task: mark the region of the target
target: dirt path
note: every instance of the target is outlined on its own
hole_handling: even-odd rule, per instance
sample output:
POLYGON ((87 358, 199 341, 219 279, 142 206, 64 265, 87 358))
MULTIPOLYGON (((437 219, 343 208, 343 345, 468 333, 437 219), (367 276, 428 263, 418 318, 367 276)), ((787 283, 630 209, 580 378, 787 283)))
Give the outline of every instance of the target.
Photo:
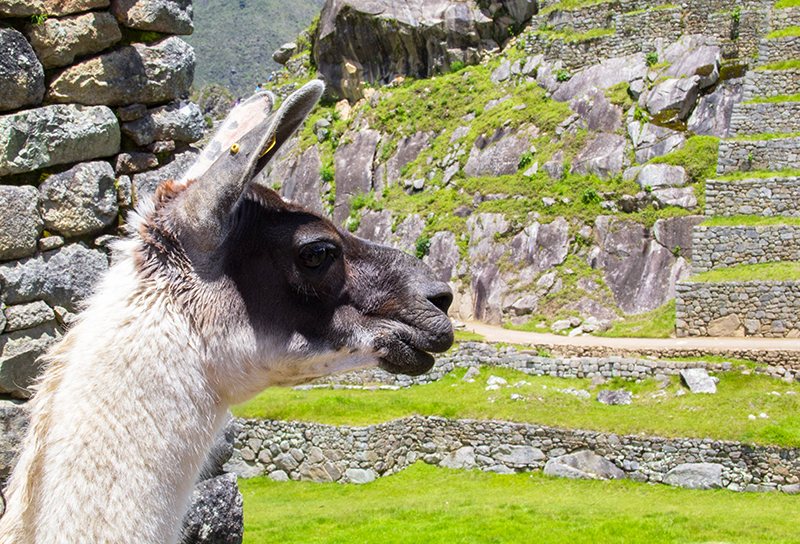
POLYGON ((717 338, 703 337, 681 338, 617 338, 597 337, 589 335, 570 338, 549 333, 538 333, 510 330, 477 322, 466 322, 466 330, 482 335, 490 342, 501 342, 526 345, 544 344, 586 346, 605 346, 630 350, 641 349, 667 349, 684 348, 710 350, 743 350, 747 349, 766 350, 788 350, 797 351, 800 358, 800 339, 770 338, 755 338, 751 337, 735 338, 717 338))

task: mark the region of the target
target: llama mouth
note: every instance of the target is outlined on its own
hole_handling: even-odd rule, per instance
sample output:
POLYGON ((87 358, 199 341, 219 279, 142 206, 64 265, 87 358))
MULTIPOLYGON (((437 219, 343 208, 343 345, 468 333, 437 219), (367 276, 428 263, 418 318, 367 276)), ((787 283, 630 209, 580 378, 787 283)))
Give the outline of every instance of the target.
POLYGON ((438 352, 444 351, 449 348, 452 343, 452 332, 448 336, 450 340, 419 338, 420 334, 415 334, 408 331, 395 331, 375 338, 374 348, 379 356, 378 366, 387 372, 412 376, 424 374, 432 368, 435 362, 434 356, 430 354, 428 350, 438 352))

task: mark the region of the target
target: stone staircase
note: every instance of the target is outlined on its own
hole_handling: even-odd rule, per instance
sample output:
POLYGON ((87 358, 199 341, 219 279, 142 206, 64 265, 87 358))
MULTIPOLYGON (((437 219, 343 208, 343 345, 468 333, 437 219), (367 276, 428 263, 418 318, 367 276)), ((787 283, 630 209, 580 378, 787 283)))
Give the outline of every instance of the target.
MULTIPOLYGON (((780 171, 800 168, 800 101, 759 102, 755 100, 800 94, 800 69, 758 70, 763 66, 788 60, 800 60, 800 36, 760 39, 759 56, 755 69, 747 71, 744 87, 744 102, 734 105, 728 139, 720 142, 717 173, 720 177, 742 172, 759 171, 757 175, 706 181, 706 215, 710 217, 731 217, 731 223, 715 226, 701 225, 694 227, 692 241, 692 266, 694 274, 725 268, 786 261, 800 261, 800 225, 791 221, 754 225, 744 216, 800 218, 800 177, 781 175, 780 171), (736 218, 743 218, 737 225, 736 218)), ((759 280, 715 282, 686 281, 678 284, 676 302, 676 332, 678 336, 735 336, 800 337, 800 276, 794 281, 773 281, 759 280)), ((800 8, 773 9, 773 30, 795 26, 800 20, 800 8)))

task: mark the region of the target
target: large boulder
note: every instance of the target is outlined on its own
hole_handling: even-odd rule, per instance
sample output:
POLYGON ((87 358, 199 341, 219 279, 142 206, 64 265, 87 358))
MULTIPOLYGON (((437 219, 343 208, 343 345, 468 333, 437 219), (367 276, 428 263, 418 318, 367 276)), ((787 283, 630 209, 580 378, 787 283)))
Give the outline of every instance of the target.
POLYGON ((733 106, 743 100, 744 85, 739 81, 727 81, 717 87, 713 93, 702 96, 698 101, 694 111, 687 121, 687 129, 697 135, 709 135, 724 138, 729 136, 733 106))
POLYGON ((558 85, 551 95, 553 99, 560 102, 568 102, 590 88, 608 89, 620 83, 630 83, 634 81, 643 79, 647 74, 649 70, 644 53, 638 53, 633 55, 603 60, 600 64, 596 64, 575 73, 569 80, 558 85))
POLYGON ((0 0, 0 16, 9 17, 25 17, 33 15, 46 15, 54 17, 62 16, 86 11, 98 8, 105 8, 109 6, 109 0, 0 0))
POLYGON ((622 116, 623 112, 621 107, 611 103, 602 90, 593 87, 588 89, 580 94, 570 102, 570 109, 579 114, 588 129, 593 131, 608 132, 610 133, 618 131, 622 125, 622 116))
POLYGON ((664 71, 661 77, 674 78, 690 78, 695 76, 699 77, 698 84, 701 90, 716 84, 719 80, 720 68, 722 59, 721 48, 715 45, 698 45, 687 50, 664 71))
POLYGON ((179 99, 188 93, 194 76, 195 58, 193 49, 179 38, 172 36, 151 45, 136 43, 84 61, 67 68, 54 76, 44 98, 49 102, 94 105, 122 106, 136 103, 157 104, 179 99))
POLYGON ((25 32, 44 68, 49 69, 68 65, 73 62, 76 57, 97 53, 118 42, 121 38, 121 32, 115 18, 107 12, 90 12, 83 14, 70 16, 62 18, 49 18, 38 24, 30 24, 26 26, 25 32))
POLYGON ((428 255, 422 260, 432 268, 440 281, 449 282, 455 275, 456 268, 458 264, 460 255, 457 247, 454 233, 448 231, 436 232, 431 239, 431 243, 428 255))
POLYGON ((153 31, 171 34, 190 35, 193 31, 193 8, 191 0, 111 0, 111 11, 122 26, 143 30, 153 31))
MULTIPOLYGON (((391 210, 367 210, 362 213, 361 219, 358 227, 354 233, 357 236, 375 242, 384 244, 388 242, 392 234, 393 215, 391 210)), ((431 250, 434 248, 432 241, 431 250)))
POLYGON ((693 76, 686 78, 669 78, 657 84, 647 93, 642 95, 639 100, 639 106, 647 109, 652 116, 661 116, 667 118, 673 116, 686 121, 694 108, 700 91, 701 76, 693 76))
POLYGON ((61 306, 72 312, 77 311, 79 302, 91 294, 102 273, 108 268, 108 257, 101 251, 87 248, 81 244, 71 244, 55 250, 46 252, 23 260, 0 265, 0 291, 6 305, 19 304, 36 300, 43 300, 52 307, 61 306))
POLYGON ((627 124, 627 130, 635 150, 635 162, 642 164, 647 162, 653 158, 666 155, 675 150, 683 147, 686 141, 685 133, 650 123, 645 123, 630 120, 627 124))
POLYGON ((52 175, 41 184, 39 188, 41 194, 40 209, 46 228, 51 229, 66 237, 72 237, 98 233, 114 222, 118 214, 117 195, 115 184, 115 172, 109 163, 104 161, 97 161, 86 163, 81 163, 64 172, 52 175))
POLYGON ((346 133, 345 137, 352 137, 351 143, 339 146, 334 155, 334 160, 336 168, 335 177, 335 198, 333 222, 341 226, 350 214, 350 201, 356 194, 369 194, 373 187, 373 163, 377 146, 381 137, 378 131, 366 129, 354 132, 346 133))
POLYGON ((175 103, 150 109, 141 118, 122 124, 122 132, 131 137, 138 146, 145 146, 155 141, 170 140, 190 143, 199 140, 203 136, 205 129, 205 122, 199 106, 192 102, 185 103, 175 103))
POLYGON ((43 364, 39 359, 61 336, 57 323, 53 320, 36 327, 0 335, 0 393, 6 393, 18 398, 27 398, 32 395, 31 386, 39 375, 43 364))
POLYGON ((638 173, 636 180, 642 189, 659 189, 665 187, 678 187, 683 186, 686 182, 686 173, 684 168, 680 166, 672 166, 668 164, 646 164, 638 173))
POLYGON ((687 259, 691 260, 692 238, 693 228, 706 220, 706 216, 696 215, 691 216, 677 217, 656 220, 653 229, 653 233, 657 241, 674 254, 679 253, 687 259))
POLYGON ((692 393, 696 393, 715 394, 717 391, 715 382, 708 374, 706 370, 701 368, 680 369, 680 376, 692 393))
POLYGON ((718 489, 722 487, 722 465, 715 463, 685 463, 677 466, 670 470, 666 475, 664 479, 665 484, 691 489, 718 489))
POLYGON ((0 28, 0 111, 16 109, 26 106, 34 106, 41 103, 45 89, 43 68, 30 44, 20 32, 11 28, 0 28))
POLYGON ((626 157, 627 141, 622 135, 610 133, 599 133, 574 157, 571 172, 583 175, 592 174, 604 179, 609 179, 622 172, 626 165, 626 157))
POLYGON ((673 206, 683 208, 689 210, 695 210, 698 205, 698 201, 695 195, 693 187, 674 187, 659 189, 652 191, 652 198, 662 207, 673 206))
POLYGON ((398 142, 396 152, 386 163, 386 181, 387 185, 391 185, 397 182, 400 178, 402 169, 409 163, 415 160, 423 150, 429 146, 434 133, 430 132, 419 132, 411 136, 403 138, 398 142))
POLYGON ((184 519, 181 540, 182 544, 241 544, 243 537, 243 498, 238 488, 236 475, 232 474, 224 474, 214 478, 200 482, 194 488, 189 509, 184 519))
POLYGON ((37 241, 42 232, 44 225, 38 210, 39 192, 32 186, 16 186, 0 186, 0 260, 16 259, 28 256, 34 253, 37 247, 37 241))
POLYGON ((489 137, 479 137, 472 148, 463 172, 468 176, 490 176, 494 177, 513 174, 519 170, 519 160, 521 155, 529 150, 530 144, 530 139, 527 133, 510 134, 507 129, 501 128, 489 137))
POLYGON ((463 447, 446 455, 439 464, 442 467, 452 469, 462 469, 471 470, 477 466, 474 447, 463 447))
POLYGON ((320 192, 323 181, 320 172, 322 165, 319 145, 315 145, 300 153, 293 153, 283 160, 273 165, 267 184, 271 181, 280 182, 280 194, 285 199, 303 206, 318 214, 327 215, 328 211, 324 207, 320 192))
POLYGON ((120 146, 120 133, 118 121, 113 112, 105 106, 89 107, 74 105, 51 105, 0 117, 0 176, 30 171, 54 165, 91 160, 116 154, 120 146))
POLYGON ((544 473, 551 476, 573 479, 599 479, 603 480, 614 479, 622 479, 626 477, 625 472, 620 469, 613 463, 589 450, 582 451, 549 459, 544 467, 544 473))

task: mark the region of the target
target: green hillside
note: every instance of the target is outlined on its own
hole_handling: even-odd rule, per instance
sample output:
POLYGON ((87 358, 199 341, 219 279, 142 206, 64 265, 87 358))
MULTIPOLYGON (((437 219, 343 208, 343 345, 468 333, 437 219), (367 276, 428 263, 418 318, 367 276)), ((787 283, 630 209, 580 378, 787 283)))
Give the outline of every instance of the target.
POLYGON ((196 89, 208 83, 218 83, 228 88, 238 96, 250 95, 257 84, 265 82, 271 72, 280 67, 272 59, 272 53, 282 44, 295 39, 300 31, 308 27, 312 19, 319 14, 325 0, 299 0, 292 2, 282 2, 275 0, 194 0, 194 34, 185 38, 194 47, 197 60, 194 83, 196 89))

